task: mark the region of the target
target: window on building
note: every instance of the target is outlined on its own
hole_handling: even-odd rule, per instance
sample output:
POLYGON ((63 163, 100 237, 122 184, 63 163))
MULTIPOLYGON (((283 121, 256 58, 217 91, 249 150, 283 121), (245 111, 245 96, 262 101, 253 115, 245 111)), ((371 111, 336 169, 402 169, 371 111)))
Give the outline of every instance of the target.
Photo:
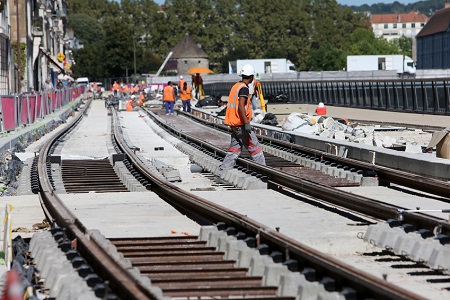
POLYGON ((393 28, 396 29, 397 28, 397 24, 393 24, 393 28))
POLYGON ((402 25, 402 28, 406 28, 406 24, 404 22, 402 25))
POLYGON ((424 27, 424 23, 421 23, 420 26, 423 27, 424 27))
POLYGON ((388 24, 384 24, 384 29, 388 29, 388 24))
POLYGON ((415 28, 415 23, 412 23, 411 26, 411 28, 415 28))

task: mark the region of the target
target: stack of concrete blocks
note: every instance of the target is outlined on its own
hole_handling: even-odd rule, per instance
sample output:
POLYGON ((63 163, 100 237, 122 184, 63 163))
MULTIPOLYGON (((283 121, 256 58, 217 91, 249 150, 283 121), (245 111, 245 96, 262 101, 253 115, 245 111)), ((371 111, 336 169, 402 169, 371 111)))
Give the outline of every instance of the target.
POLYGON ((345 296, 335 292, 329 292, 318 282, 313 282, 307 281, 304 275, 299 272, 290 271, 286 266, 279 263, 274 263, 271 257, 260 254, 258 250, 248 247, 244 241, 238 240, 233 236, 228 236, 226 232, 220 231, 214 226, 203 226, 200 231, 199 239, 207 242, 207 245, 225 253, 224 259, 236 261, 236 267, 241 268, 248 268, 248 276, 259 276, 263 277, 263 286, 278 286, 278 296, 283 297, 295 297, 296 299, 345 300, 345 296))
POLYGON ((407 257, 414 261, 420 262, 435 270, 441 271, 450 275, 450 238, 442 235, 436 235, 432 232, 427 230, 411 230, 411 226, 406 225, 398 226, 400 224, 394 222, 386 223, 379 223, 369 226, 363 237, 363 240, 379 247, 407 257))
POLYGON ((158 171, 160 173, 170 182, 177 182, 175 181, 181 182, 181 176, 179 170, 176 169, 171 166, 166 164, 163 162, 159 160, 153 159, 155 160, 152 160, 153 165, 158 171))

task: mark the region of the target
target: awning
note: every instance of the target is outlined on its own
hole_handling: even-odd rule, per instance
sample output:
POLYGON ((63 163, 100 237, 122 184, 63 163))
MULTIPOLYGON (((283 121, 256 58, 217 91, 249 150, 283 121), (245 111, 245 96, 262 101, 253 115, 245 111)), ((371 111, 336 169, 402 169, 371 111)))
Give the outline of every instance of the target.
POLYGON ((51 63, 61 71, 61 73, 66 74, 66 70, 60 66, 57 62, 52 59, 50 55, 48 55, 45 51, 44 52, 42 48, 40 48, 40 51, 49 61, 51 63))

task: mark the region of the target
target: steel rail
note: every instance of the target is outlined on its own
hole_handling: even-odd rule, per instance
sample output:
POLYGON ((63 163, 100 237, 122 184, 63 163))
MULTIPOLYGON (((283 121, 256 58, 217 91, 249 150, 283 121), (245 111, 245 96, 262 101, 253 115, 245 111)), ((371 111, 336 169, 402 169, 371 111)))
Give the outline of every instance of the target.
MULTIPOLYGON (((260 141, 284 147, 296 151, 306 153, 313 156, 327 160, 333 163, 341 164, 366 171, 375 172, 378 178, 397 184, 446 198, 448 198, 450 194, 450 182, 426 177, 419 175, 387 167, 372 164, 354 159, 342 157, 316 149, 300 145, 261 135, 257 135, 260 141)), ((187 117, 212 127, 229 132, 228 126, 208 121, 194 115, 182 113, 187 117)))
POLYGON ((109 285, 115 294, 124 299, 159 299, 152 292, 138 282, 132 274, 113 259, 101 245, 90 235, 89 231, 61 200, 53 190, 47 172, 47 162, 50 158, 50 150, 55 141, 62 136, 78 123, 88 108, 92 100, 90 100, 76 118, 63 130, 48 141, 41 150, 39 154, 38 166, 40 189, 39 196, 48 220, 53 225, 57 225, 65 229, 67 236, 76 241, 77 249, 89 265, 105 280, 109 280, 109 285))
MULTIPOLYGON (((392 219, 397 219, 400 211, 405 210, 405 208, 385 203, 366 197, 329 187, 323 186, 313 182, 291 175, 274 168, 258 164, 248 159, 238 158, 237 163, 241 166, 267 177, 272 184, 281 188, 286 187, 292 190, 325 200, 331 203, 375 217, 383 220, 392 219)), ((443 233, 450 234, 450 223, 443 219, 419 213, 408 213, 403 215, 405 222, 413 225, 420 229, 424 229, 433 230, 437 227, 443 233)), ((211 144, 182 132, 179 132, 168 124, 161 122, 157 116, 151 112, 147 112, 160 126, 180 137, 182 137, 186 140, 197 144, 215 154, 225 155, 226 151, 211 144)))
MULTIPOLYGON (((150 172, 130 147, 127 146, 121 135, 121 128, 114 120, 114 135, 117 143, 122 149, 132 163, 152 184, 152 190, 162 198, 176 207, 180 207, 193 214, 199 216, 214 224, 222 222, 240 232, 244 232, 247 236, 251 236, 258 240, 260 244, 264 243, 283 253, 285 259, 296 259, 302 267, 312 266, 320 274, 332 277, 338 282, 340 287, 350 287, 366 298, 379 299, 424 299, 419 296, 369 274, 358 270, 336 259, 321 253, 266 226, 237 212, 216 204, 183 190, 150 172)), ((165 127, 156 115, 152 114, 152 118, 165 127)), ((117 118, 116 112, 113 119, 117 118)))

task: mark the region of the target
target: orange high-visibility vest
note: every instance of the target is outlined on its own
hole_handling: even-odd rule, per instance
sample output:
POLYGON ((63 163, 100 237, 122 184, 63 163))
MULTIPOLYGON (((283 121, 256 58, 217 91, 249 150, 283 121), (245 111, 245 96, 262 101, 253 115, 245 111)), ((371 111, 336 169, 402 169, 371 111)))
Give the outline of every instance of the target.
POLYGON ((113 90, 118 90, 119 89, 119 85, 116 83, 114 83, 113 86, 113 90))
POLYGON ((124 88, 124 92, 129 93, 130 91, 128 85, 125 85, 124 88))
POLYGON ((133 107, 133 100, 131 99, 127 101, 126 107, 126 111, 132 111, 133 107))
POLYGON ((188 86, 186 90, 182 89, 181 92, 181 96, 180 94, 181 100, 185 101, 186 100, 191 100, 192 88, 191 86, 188 86))
POLYGON ((174 94, 174 90, 172 86, 167 86, 164 88, 163 95, 163 101, 175 101, 174 94))
POLYGON ((181 91, 183 89, 185 80, 184 79, 180 79, 178 83, 178 86, 181 91))
MULTIPOLYGON (((244 125, 244 121, 241 118, 238 111, 239 100, 238 97, 238 93, 241 88, 246 87, 245 83, 241 82, 237 82, 232 88, 229 95, 224 124, 231 126, 240 126, 244 125)), ((246 116, 249 122, 252 117, 252 107, 250 101, 250 95, 247 99, 247 102, 245 106, 246 116)))

